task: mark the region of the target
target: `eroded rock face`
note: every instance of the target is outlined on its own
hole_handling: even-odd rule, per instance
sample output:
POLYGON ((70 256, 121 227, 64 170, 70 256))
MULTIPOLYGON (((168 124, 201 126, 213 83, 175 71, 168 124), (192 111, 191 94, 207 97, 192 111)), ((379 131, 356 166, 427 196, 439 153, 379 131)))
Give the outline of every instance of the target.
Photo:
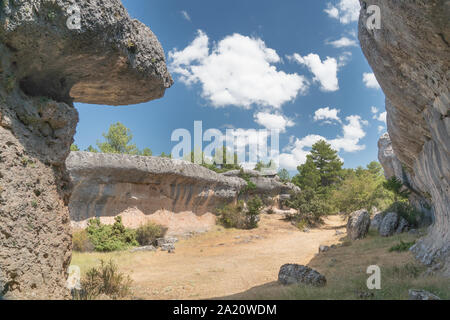
MULTIPOLYGON (((135 228, 149 221, 167 226, 169 235, 181 235, 190 232, 203 232, 208 230, 215 224, 217 209, 247 196, 240 193, 247 185, 246 181, 239 177, 239 171, 231 171, 224 174, 219 174, 203 167, 186 161, 165 158, 81 152, 72 152, 68 158, 66 163, 74 184, 74 189, 69 205, 72 224, 74 228, 85 228, 89 219, 97 217, 104 223, 113 224, 115 216, 120 215, 125 226, 135 228)), ((251 193, 260 197, 277 198, 280 194, 300 191, 297 187, 283 183, 275 176, 264 176, 258 172, 245 171, 251 176, 250 180, 257 186, 251 193)))
POLYGON ((70 213, 73 226, 82 228, 86 226, 90 218, 98 217, 105 223, 112 223, 116 215, 121 215, 124 225, 131 227, 137 227, 147 221, 152 221, 168 226, 168 234, 180 234, 192 231, 205 231, 215 223, 214 213, 217 207, 236 201, 240 191, 247 183, 238 177, 227 177, 186 161, 165 158, 81 152, 72 152, 67 160, 67 165, 74 184, 74 189, 70 202, 70 213))
POLYGON ((362 7, 359 26, 359 37, 362 48, 387 98, 386 102, 388 129, 395 155, 411 174, 418 190, 423 194, 429 195, 432 200, 435 214, 435 219, 428 235, 412 249, 418 258, 427 265, 439 266, 444 273, 450 276, 450 234, 449 230, 450 220, 450 114, 449 109, 450 101, 448 72, 450 65, 450 28, 448 24, 450 13, 450 2, 442 0, 414 1, 403 0, 395 1, 369 0, 361 1, 362 7), (381 10, 381 30, 368 30, 366 26, 367 14, 364 8, 371 4, 378 5, 381 10))
POLYGON ((7 299, 61 299, 70 297, 66 286, 67 270, 71 256, 71 237, 68 207, 71 190, 70 180, 65 164, 79 116, 72 103, 74 101, 115 105, 137 103, 161 97, 172 81, 165 67, 164 54, 155 37, 147 27, 130 18, 118 0, 90 1, 45 1, 35 0, 27 1, 8 0, 0 2, 0 295, 7 299), (68 6, 75 3, 81 11, 81 29, 75 30, 67 28, 68 6))
POLYGON ((434 216, 434 212, 430 196, 429 194, 420 190, 418 184, 415 180, 415 175, 409 172, 403 164, 402 164, 393 151, 392 142, 388 133, 385 133, 379 140, 378 145, 379 151, 378 158, 383 167, 386 178, 388 179, 395 177, 403 183, 410 193, 409 198, 410 203, 418 210, 424 213, 424 217, 421 222, 422 225, 426 225, 430 223, 434 216))

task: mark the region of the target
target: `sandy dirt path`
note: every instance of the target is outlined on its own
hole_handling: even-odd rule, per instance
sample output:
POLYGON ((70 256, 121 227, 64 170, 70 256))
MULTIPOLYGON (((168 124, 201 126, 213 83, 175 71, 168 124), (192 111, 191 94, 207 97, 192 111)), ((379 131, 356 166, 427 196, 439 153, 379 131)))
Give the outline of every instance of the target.
POLYGON ((325 225, 318 229, 313 229, 307 233, 300 231, 289 223, 283 220, 281 214, 263 215, 259 228, 250 231, 240 230, 226 230, 219 227, 215 230, 186 240, 182 240, 176 244, 176 254, 170 254, 166 252, 130 253, 120 257, 119 264, 120 270, 130 275, 134 281, 133 288, 133 296, 138 299, 205 299, 233 295, 247 290, 253 287, 277 280, 279 268, 286 263, 307 264, 317 252, 321 244, 327 245, 338 243, 342 235, 336 235, 336 229, 345 232, 344 220, 337 216, 330 216, 325 221, 325 225))

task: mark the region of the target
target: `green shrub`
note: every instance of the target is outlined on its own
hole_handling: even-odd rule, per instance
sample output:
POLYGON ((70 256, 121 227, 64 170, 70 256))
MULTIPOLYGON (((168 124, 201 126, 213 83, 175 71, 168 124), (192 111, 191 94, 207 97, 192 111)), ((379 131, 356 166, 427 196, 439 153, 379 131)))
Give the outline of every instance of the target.
POLYGON ((400 243, 391 247, 389 250, 389 252, 401 252, 408 251, 415 243, 415 241, 411 242, 406 242, 400 241, 400 243))
POLYGON ((138 246, 139 244, 136 239, 136 231, 126 228, 125 227, 122 222, 122 218, 119 216, 115 218, 115 222, 112 226, 102 224, 98 218, 89 220, 87 231, 89 235, 89 238, 94 247, 95 251, 107 252, 126 249, 132 246, 138 246))
POLYGON ((247 209, 243 201, 240 201, 236 204, 227 205, 219 210, 218 208, 218 213, 220 214, 219 221, 220 224, 227 228, 248 229, 252 229, 257 227, 261 210, 263 204, 260 198, 256 196, 250 199, 247 204, 247 209))
POLYGON ((94 250, 94 247, 91 241, 90 241, 88 232, 85 230, 80 231, 74 232, 72 236, 73 250, 77 252, 89 252, 94 250))
POLYGON ((136 231, 136 238, 138 242, 141 246, 156 245, 156 239, 161 238, 163 238, 167 231, 167 228, 164 227, 151 222, 148 223, 140 226, 136 231))
POLYGON ((129 276, 126 276, 122 273, 118 272, 117 265, 111 260, 106 264, 102 259, 99 267, 94 267, 88 270, 86 274, 81 280, 81 290, 72 292, 74 300, 96 300, 100 295, 104 295, 114 300, 124 298, 130 294, 130 288, 132 281, 129 276))
POLYGON ((392 277, 399 279, 405 279, 410 278, 415 279, 419 277, 424 270, 424 267, 416 264, 410 263, 409 263, 399 266, 394 266, 390 268, 389 268, 385 271, 392 277))
POLYGON ((243 229, 245 225, 244 212, 245 206, 243 201, 240 201, 236 204, 231 204, 227 205, 222 208, 218 209, 218 213, 220 214, 219 219, 220 224, 227 228, 232 228, 243 229))
POLYGON ((291 196, 291 200, 287 201, 288 206, 297 210, 298 214, 294 215, 291 219, 297 222, 302 222, 309 226, 313 226, 322 223, 322 216, 331 213, 331 208, 328 202, 323 198, 327 196, 325 196, 315 192, 316 191, 309 189, 305 189, 301 193, 291 196))
POLYGON ((262 200, 257 196, 256 196, 252 198, 247 202, 246 221, 246 226, 248 229, 252 229, 257 227, 259 220, 259 215, 260 215, 263 204, 262 200))

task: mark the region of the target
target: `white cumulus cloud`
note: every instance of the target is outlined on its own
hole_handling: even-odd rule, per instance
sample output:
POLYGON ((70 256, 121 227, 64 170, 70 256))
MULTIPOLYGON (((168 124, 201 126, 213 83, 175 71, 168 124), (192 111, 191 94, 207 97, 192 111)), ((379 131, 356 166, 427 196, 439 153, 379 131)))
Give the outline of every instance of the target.
POLYGON ((350 47, 354 46, 354 47, 358 46, 356 40, 352 39, 349 38, 344 36, 337 40, 332 41, 328 41, 325 43, 334 46, 332 47, 339 48, 350 47))
POLYGON ((286 132, 286 129, 295 125, 295 124, 292 120, 285 117, 284 115, 276 113, 264 112, 259 112, 254 115, 255 121, 255 122, 264 127, 267 129, 272 130, 272 129, 279 130, 281 134, 282 133, 286 132))
POLYGON ((198 83, 202 86, 202 97, 209 101, 214 107, 224 107, 230 105, 246 108, 256 105, 279 108, 284 104, 294 100, 298 95, 307 92, 308 82, 304 77, 295 73, 290 74, 277 70, 274 64, 280 63, 281 59, 275 50, 266 47, 265 43, 260 39, 235 34, 226 37, 210 49, 208 36, 203 31, 198 31, 198 35, 191 44, 181 51, 175 49, 169 52, 169 67, 171 71, 179 76, 179 80, 187 85, 198 83))
POLYGON ((327 3, 327 7, 324 11, 328 14, 329 17, 339 20, 342 24, 346 24, 357 21, 359 18, 360 9, 360 5, 359 0, 339 0, 339 2, 334 5, 333 3, 327 3))
POLYGON ((312 53, 306 56, 302 56, 295 52, 292 56, 288 56, 288 59, 292 60, 300 64, 308 67, 310 71, 314 74, 313 81, 321 83, 321 91, 331 92, 339 90, 339 86, 337 74, 338 68, 338 62, 335 58, 327 57, 323 62, 319 55, 312 53))
POLYGON ((314 117, 314 121, 321 121, 326 120, 324 121, 334 120, 338 122, 341 122, 341 120, 338 115, 338 112, 339 114, 340 110, 334 108, 332 109, 328 107, 324 108, 321 108, 316 111, 314 117))
POLYGON ((375 73, 364 73, 363 76, 363 81, 365 85, 367 88, 376 89, 381 89, 381 88, 374 74, 375 73))
POLYGON ((309 154, 311 146, 320 140, 324 140, 331 144, 332 148, 340 152, 342 151, 347 152, 357 152, 365 149, 365 145, 361 145, 360 142, 366 135, 364 128, 369 123, 357 115, 352 115, 345 118, 346 124, 342 124, 342 134, 333 139, 328 139, 319 135, 308 135, 300 139, 295 139, 284 151, 279 158, 280 166, 289 170, 295 170, 296 167, 306 162, 306 156, 309 154))

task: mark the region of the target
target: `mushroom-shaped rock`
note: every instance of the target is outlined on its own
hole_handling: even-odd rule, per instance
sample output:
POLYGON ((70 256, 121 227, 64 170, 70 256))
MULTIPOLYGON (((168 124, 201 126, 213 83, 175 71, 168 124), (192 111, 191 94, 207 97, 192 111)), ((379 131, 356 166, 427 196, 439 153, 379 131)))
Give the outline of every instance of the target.
POLYGON ((131 19, 120 0, 88 1, 67 1, 59 0, 53 1, 31 0, 29 1, 16 1, 0 18, 1 27, 0 38, 3 43, 14 52, 15 75, 23 91, 32 96, 46 96, 58 101, 113 105, 129 105, 163 97, 165 91, 173 82, 166 68, 164 52, 156 37, 148 27, 135 19, 131 19), (71 27, 70 22, 78 22, 71 27))
POLYGON ((163 50, 152 32, 138 21, 131 19, 119 0, 90 1, 86 0, 63 1, 59 0, 46 1, 42 0, 7 0, 0 2, 0 295, 7 299, 62 299, 70 296, 66 283, 72 244, 68 204, 71 194, 71 183, 65 164, 73 139, 78 117, 73 101, 89 103, 116 105, 134 104, 162 97, 166 88, 172 84, 172 80, 166 68, 163 50))

